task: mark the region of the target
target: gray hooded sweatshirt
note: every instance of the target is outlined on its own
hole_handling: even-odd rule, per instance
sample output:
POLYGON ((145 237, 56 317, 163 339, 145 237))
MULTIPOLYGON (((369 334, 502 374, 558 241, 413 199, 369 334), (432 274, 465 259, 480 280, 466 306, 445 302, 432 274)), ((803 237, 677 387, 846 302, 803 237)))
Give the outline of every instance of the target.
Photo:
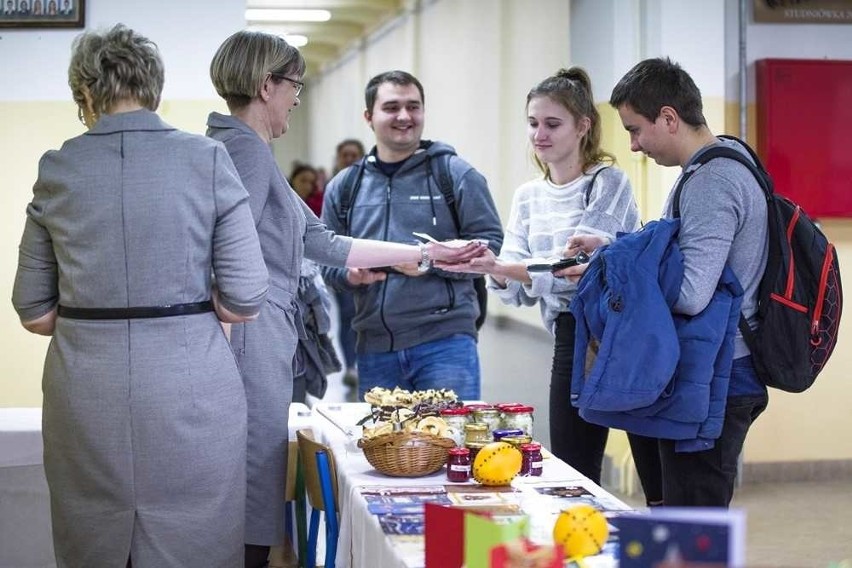
MULTIPOLYGON (((338 173, 326 186, 322 217, 329 229, 355 237, 410 244, 418 242, 411 232, 425 232, 440 240, 459 238, 468 239, 484 239, 495 253, 500 250, 503 238, 501 223, 485 178, 470 165, 456 155, 453 147, 439 142, 422 141, 421 146, 390 178, 376 166, 375 149, 367 156, 360 184, 352 193, 346 222, 340 219, 342 186, 351 168, 359 168, 359 162, 338 173), (438 164, 444 154, 451 154, 449 165, 460 226, 458 232, 437 180, 438 164)), ((336 288, 354 290, 356 310, 352 325, 358 336, 357 349, 359 353, 397 351, 460 333, 476 336, 475 322, 479 312, 472 278, 477 275, 447 273, 434 268, 420 277, 410 277, 397 273, 389 273, 387 279, 367 286, 351 287, 346 279, 347 269, 323 267, 323 275, 328 284, 336 288)))

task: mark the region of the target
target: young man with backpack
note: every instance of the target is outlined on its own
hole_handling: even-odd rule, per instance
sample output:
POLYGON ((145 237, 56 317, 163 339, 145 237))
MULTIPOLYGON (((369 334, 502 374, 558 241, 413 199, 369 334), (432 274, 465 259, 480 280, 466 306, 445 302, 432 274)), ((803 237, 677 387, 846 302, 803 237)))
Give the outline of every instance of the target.
MULTIPOLYGON (((376 135, 376 145, 364 159, 337 174, 327 185, 322 219, 332 231, 357 237, 405 243, 417 242, 414 232, 425 233, 440 241, 456 239, 483 239, 495 253, 501 248, 503 236, 501 223, 484 177, 444 143, 421 140, 424 121, 424 92, 419 80, 404 71, 388 71, 373 78, 367 83, 365 119, 376 135)), ((476 342, 480 306, 472 274, 452 274, 432 267, 430 263, 392 266, 381 270, 324 268, 323 275, 331 287, 354 289, 357 310, 352 324, 358 336, 357 363, 359 378, 359 398, 374 386, 415 390, 450 388, 462 399, 480 399, 480 370, 476 342)))
MULTIPOLYGON (((640 151, 663 166, 680 166, 687 179, 679 194, 680 226, 677 243, 683 256, 683 280, 673 313, 690 316, 701 313, 710 302, 725 267, 729 266, 744 290, 741 311, 750 328, 756 330, 760 281, 766 267, 768 250, 767 199, 757 180, 748 167, 733 159, 714 159, 701 164, 702 154, 718 146, 731 147, 752 162, 748 148, 736 141, 717 138, 709 129, 703 114, 701 94, 691 77, 677 64, 665 57, 638 62, 615 86, 610 99, 630 137, 631 150, 640 151)), ((739 330, 734 340, 734 352, 721 433, 711 449, 678 453, 675 440, 660 439, 664 505, 669 506, 728 506, 733 495, 739 457, 750 426, 766 407, 768 400, 766 387, 757 376, 751 352, 739 330)), ((588 249, 604 244, 576 238, 568 246, 588 249)), ((673 218, 674 188, 665 205, 663 217, 673 218)), ((567 269, 566 274, 578 274, 580 269, 567 269)))

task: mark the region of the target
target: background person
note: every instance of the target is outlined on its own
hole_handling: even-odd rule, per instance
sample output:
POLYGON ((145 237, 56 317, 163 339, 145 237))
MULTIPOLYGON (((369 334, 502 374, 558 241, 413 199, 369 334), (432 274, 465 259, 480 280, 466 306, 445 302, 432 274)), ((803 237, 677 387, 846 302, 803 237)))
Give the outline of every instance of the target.
POLYGON ((210 64, 212 84, 227 103, 230 114, 210 113, 208 120, 208 136, 224 142, 249 193, 249 201, 270 276, 270 293, 257 321, 233 326, 231 339, 247 391, 248 407, 248 440, 245 567, 266 566, 270 547, 284 543, 284 487, 288 434, 288 408, 292 396, 294 355, 299 334, 295 301, 303 256, 320 263, 339 266, 366 267, 440 260, 463 261, 482 252, 483 246, 476 243, 461 244, 456 248, 432 244, 416 246, 357 239, 336 235, 327 229, 294 192, 277 166, 269 142, 287 132, 290 112, 299 105, 305 62, 298 50, 276 35, 240 30, 222 43, 210 64))
POLYGON ((86 32, 74 40, 68 74, 73 97, 88 131, 43 156, 27 213, 12 301, 25 329, 52 337, 44 366, 44 464, 51 495, 54 547, 58 566, 86 566, 187 567, 203 558, 205 566, 232 568, 242 562, 246 419, 245 389, 219 320, 237 322, 254 318, 266 295, 268 278, 244 189, 224 146, 208 139, 176 130, 156 116, 164 81, 163 63, 154 43, 119 24, 107 32, 86 32), (210 286, 215 272, 218 294, 210 286))
MULTIPOLYGON (((357 379, 356 334, 352 327, 352 321, 355 314, 355 307, 353 294, 348 288, 332 288, 338 305, 339 323, 338 339, 340 343, 345 369, 342 380, 344 385, 357 390, 357 379)), ((357 139, 352 138, 342 140, 336 147, 333 176, 337 175, 342 170, 354 164, 364 157, 365 151, 363 143, 357 139)))
POLYGON ((313 167, 307 164, 297 163, 290 174, 289 181, 293 189, 298 195, 309 207, 316 216, 320 216, 323 200, 323 191, 318 185, 318 171, 313 167))
MULTIPOLYGON (((567 241, 575 234, 588 234, 612 240, 618 232, 630 232, 639 228, 639 214, 630 183, 625 173, 613 165, 615 159, 600 148, 601 127, 599 114, 595 106, 590 78, 581 67, 560 70, 530 90, 526 102, 529 141, 533 149, 533 157, 543 176, 522 185, 514 192, 509 222, 499 257, 488 253, 463 265, 447 266, 446 270, 484 273, 490 276, 490 288, 507 304, 518 306, 539 304, 545 326, 555 338, 549 401, 550 442, 552 453, 600 485, 603 458, 609 429, 586 422, 571 403, 570 392, 574 354, 575 320, 568 307, 576 292, 576 283, 547 271, 529 271, 527 267, 559 256, 567 241)), ((648 503, 659 504, 662 500, 661 476, 656 440, 630 435, 630 442, 648 503)))

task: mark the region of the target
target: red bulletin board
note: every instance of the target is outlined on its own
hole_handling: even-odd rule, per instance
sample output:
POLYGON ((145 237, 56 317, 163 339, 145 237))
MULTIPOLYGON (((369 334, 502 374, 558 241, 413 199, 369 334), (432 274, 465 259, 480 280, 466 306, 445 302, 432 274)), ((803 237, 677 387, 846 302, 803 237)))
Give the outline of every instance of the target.
POLYGON ((758 152, 775 183, 776 192, 795 200, 810 217, 852 217, 852 61, 773 59, 763 59, 756 62, 756 96, 758 152))

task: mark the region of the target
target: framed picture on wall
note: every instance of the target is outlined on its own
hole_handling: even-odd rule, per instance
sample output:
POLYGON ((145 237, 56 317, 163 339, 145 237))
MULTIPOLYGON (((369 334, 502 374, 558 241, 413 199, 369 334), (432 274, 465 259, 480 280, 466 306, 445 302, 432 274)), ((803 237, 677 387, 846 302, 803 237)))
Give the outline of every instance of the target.
POLYGON ((0 0, 0 28, 80 28, 84 27, 85 0, 0 0))

